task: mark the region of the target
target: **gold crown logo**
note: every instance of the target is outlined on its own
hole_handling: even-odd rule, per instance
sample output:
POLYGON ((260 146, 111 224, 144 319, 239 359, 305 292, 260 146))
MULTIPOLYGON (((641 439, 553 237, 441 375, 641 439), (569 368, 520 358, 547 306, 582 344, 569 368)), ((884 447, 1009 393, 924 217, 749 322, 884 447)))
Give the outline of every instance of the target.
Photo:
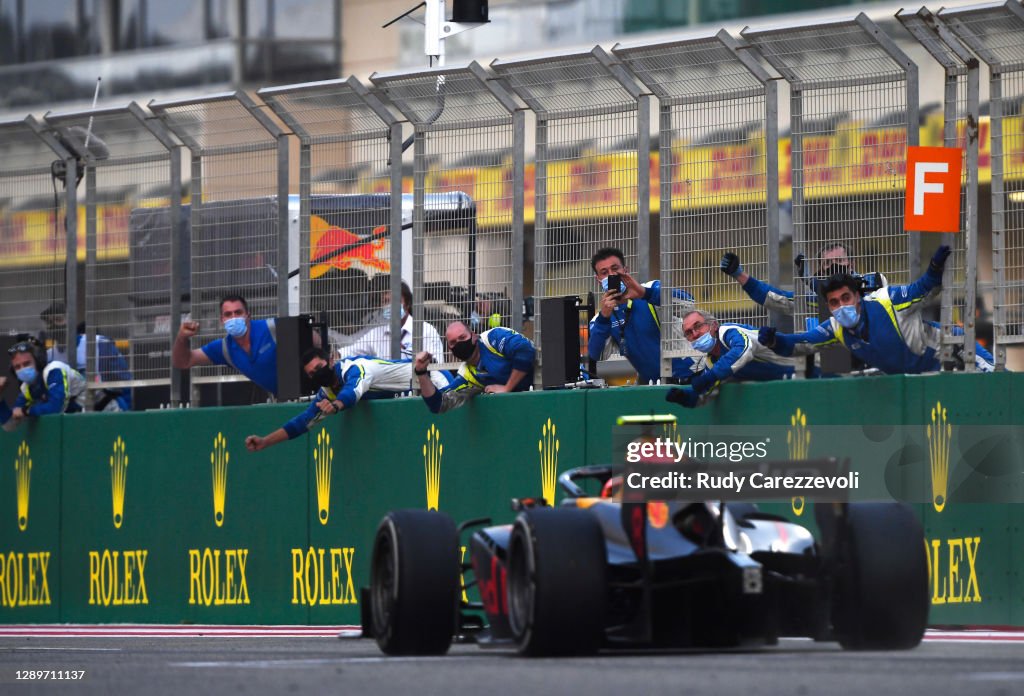
POLYGON ((681 435, 678 431, 678 427, 677 422, 674 421, 670 423, 662 423, 662 432, 664 438, 677 444, 681 444, 682 440, 681 435))
MULTIPOLYGON (((808 428, 806 414, 798 407, 794 414, 790 418, 790 427, 787 433, 787 446, 790 459, 795 460, 802 460, 806 459, 810 448, 811 434, 808 428)), ((791 501, 792 509, 795 515, 801 516, 805 509, 806 503, 804 496, 794 496, 791 501)))
POLYGON ((947 493, 949 470, 949 449, 953 427, 947 421, 947 409, 942 406, 940 401, 930 411, 931 424, 926 427, 931 475, 932 495, 932 502, 936 512, 941 512, 944 508, 947 501, 947 493))
POLYGON ((440 442, 440 431, 432 424, 426 433, 426 442, 423 447, 423 452, 426 482, 427 502, 428 509, 439 510, 440 475, 443 452, 443 446, 440 442))
POLYGON ((315 472, 318 508, 318 517, 321 524, 326 526, 329 516, 331 474, 333 459, 333 449, 330 444, 330 434, 324 429, 320 429, 317 438, 317 445, 313 453, 315 465, 315 472))
POLYGON ((129 460, 125 453, 125 443, 119 435, 113 445, 113 452, 109 459, 111 472, 111 476, 113 511, 113 523, 116 529, 120 528, 123 522, 123 517, 126 483, 126 472, 129 460))
POLYGON ((32 463, 29 447, 23 440, 19 447, 15 461, 17 502, 18 527, 20 531, 26 531, 28 520, 30 483, 32 463))
POLYGON ((541 437, 538 442, 538 447, 542 478, 542 495, 549 504, 553 504, 556 493, 556 486, 558 467, 558 457, 560 442, 557 438, 556 426, 549 418, 542 428, 541 437))
POLYGON ((230 455, 227 449, 226 438, 219 431, 213 442, 213 448, 210 457, 212 473, 214 520, 217 527, 221 527, 224 523, 228 467, 230 455))

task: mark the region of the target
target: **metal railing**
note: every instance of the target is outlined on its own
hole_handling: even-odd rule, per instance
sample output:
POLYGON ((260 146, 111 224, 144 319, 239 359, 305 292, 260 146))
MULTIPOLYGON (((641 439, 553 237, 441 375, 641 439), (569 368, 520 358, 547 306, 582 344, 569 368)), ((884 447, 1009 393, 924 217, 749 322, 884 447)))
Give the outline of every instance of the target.
MULTIPOLYGON (((961 351, 968 369, 983 323, 974 316, 991 302, 997 366, 1006 366, 1006 347, 1024 340, 1024 9, 1016 0, 961 9, 899 14, 897 18, 942 70, 943 113, 919 118, 918 66, 864 14, 846 21, 769 28, 531 58, 347 79, 97 110, 86 110, 0 123, 0 333, 42 332, 66 347, 79 320, 86 320, 86 366, 98 364, 100 335, 111 340, 128 361, 130 375, 112 384, 169 387, 168 401, 182 401, 180 372, 170 368, 170 348, 185 312, 201 322, 201 343, 222 336, 218 303, 223 294, 242 293, 256 318, 308 312, 326 318, 341 353, 375 327, 389 326, 388 355, 401 350, 401 279, 411 281, 414 350, 423 348, 426 323, 441 333, 452 319, 481 331, 498 324, 542 335, 543 316, 523 327, 524 294, 545 298, 596 291, 589 259, 599 246, 619 247, 639 280, 662 280, 662 376, 670 375, 672 359, 695 355, 678 330, 680 313, 691 305, 748 325, 780 324, 717 268, 723 252, 736 252, 747 274, 793 292, 796 329, 819 316, 812 280, 793 271, 790 253, 805 255, 805 276, 813 276, 845 254, 857 272, 881 272, 892 285, 912 281, 920 269, 920 234, 903 232, 907 146, 919 143, 964 149, 961 224, 946 273, 939 311, 944 363, 961 351), (979 216, 978 192, 991 170, 992 214, 979 216), (980 59, 991 69, 989 116, 980 100, 980 59), (783 220, 792 215, 792 250, 783 220)), ((193 371, 193 385, 243 379, 232 370, 211 367, 193 371)))

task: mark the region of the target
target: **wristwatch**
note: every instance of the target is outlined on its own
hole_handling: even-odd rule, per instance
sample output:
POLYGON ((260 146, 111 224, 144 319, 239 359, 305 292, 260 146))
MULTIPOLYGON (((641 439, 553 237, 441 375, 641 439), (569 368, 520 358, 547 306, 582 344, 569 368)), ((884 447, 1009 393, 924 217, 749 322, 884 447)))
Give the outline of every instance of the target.
POLYGON ((416 375, 426 375, 430 372, 427 369, 421 370, 414 368, 414 371, 416 375))

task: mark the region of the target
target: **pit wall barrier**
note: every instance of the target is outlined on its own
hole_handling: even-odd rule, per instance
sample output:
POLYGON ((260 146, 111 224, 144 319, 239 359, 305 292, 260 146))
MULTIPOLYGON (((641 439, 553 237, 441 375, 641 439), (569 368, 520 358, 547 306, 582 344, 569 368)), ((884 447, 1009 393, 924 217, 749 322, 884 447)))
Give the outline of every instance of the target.
MULTIPOLYGON (((368 582, 372 539, 378 522, 388 509, 436 507, 460 520, 489 515, 497 522, 510 521, 509 498, 541 495, 556 500, 556 475, 576 466, 610 462, 614 422, 620 414, 676 413, 679 430, 713 424, 778 425, 780 437, 792 437, 796 426, 811 434, 807 456, 826 455, 829 443, 814 439, 814 426, 926 424, 940 402, 950 423, 1024 426, 1024 375, 1004 374, 866 378, 728 385, 703 409, 683 410, 663 401, 664 387, 542 392, 481 397, 462 409, 436 417, 417 399, 367 401, 300 438, 254 454, 244 450, 245 435, 268 433, 304 407, 298 404, 47 417, 0 437, 0 623, 54 623, 359 624, 359 588, 368 582)), ((924 524, 931 574, 933 625, 1024 625, 1024 505, 959 503, 954 499, 943 506, 915 504, 924 524)), ((812 511, 787 500, 768 507, 811 526, 812 511)))

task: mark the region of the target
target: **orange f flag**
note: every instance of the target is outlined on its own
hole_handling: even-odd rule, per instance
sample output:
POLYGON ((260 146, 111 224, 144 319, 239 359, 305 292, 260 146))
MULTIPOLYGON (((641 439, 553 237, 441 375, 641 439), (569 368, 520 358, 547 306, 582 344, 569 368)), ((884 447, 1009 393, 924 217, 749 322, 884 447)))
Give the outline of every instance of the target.
POLYGON ((962 150, 957 148, 929 147, 908 147, 904 231, 937 232, 958 232, 960 227, 962 159, 962 150))

